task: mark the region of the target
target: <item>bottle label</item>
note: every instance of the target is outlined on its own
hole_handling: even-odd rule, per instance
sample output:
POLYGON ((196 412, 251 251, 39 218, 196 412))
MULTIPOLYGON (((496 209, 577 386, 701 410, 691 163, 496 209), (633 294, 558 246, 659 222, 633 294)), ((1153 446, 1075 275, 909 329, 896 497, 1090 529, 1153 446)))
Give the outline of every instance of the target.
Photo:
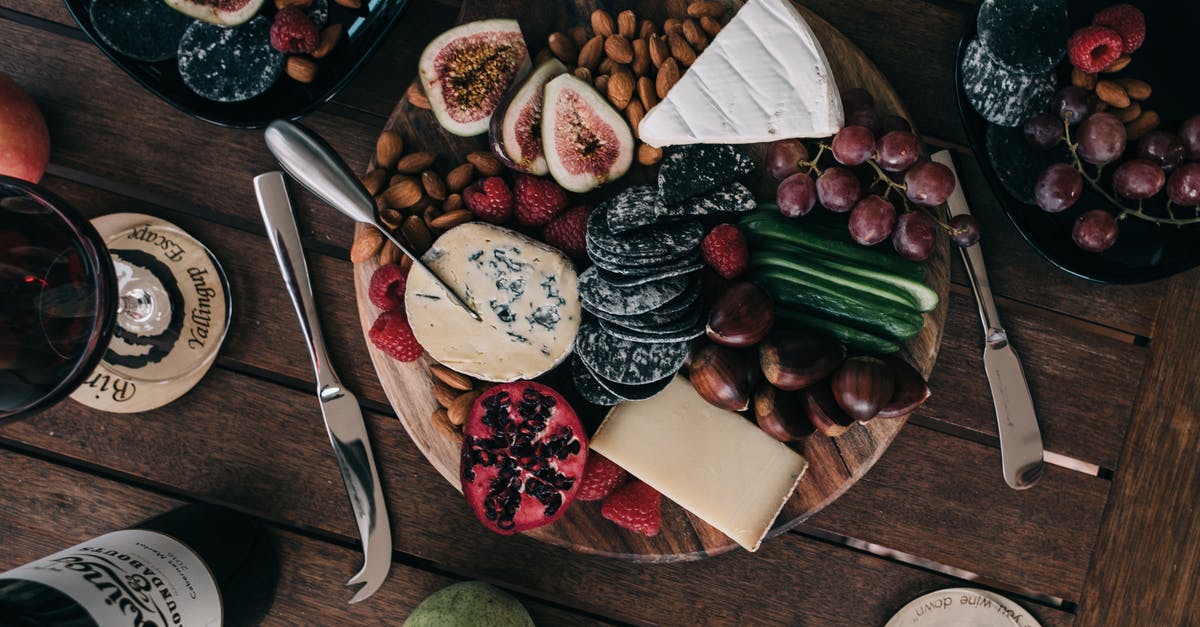
POLYGON ((163 627, 219 626, 223 617, 218 586, 206 564, 188 547, 168 535, 148 530, 123 530, 101 536, 4 573, 0 573, 0 578, 23 579, 51 587, 70 597, 86 610, 100 626, 163 627))

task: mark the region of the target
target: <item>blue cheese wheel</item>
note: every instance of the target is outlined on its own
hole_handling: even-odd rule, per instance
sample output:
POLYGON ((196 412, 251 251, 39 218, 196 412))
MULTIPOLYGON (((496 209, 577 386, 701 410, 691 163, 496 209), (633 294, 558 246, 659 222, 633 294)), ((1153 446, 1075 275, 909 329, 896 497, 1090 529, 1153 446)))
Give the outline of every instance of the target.
POLYGON ((180 39, 192 23, 192 19, 168 6, 163 0, 94 0, 90 6, 89 15, 92 24, 101 40, 121 54, 136 60, 151 62, 163 61, 176 56, 180 39))
POLYGON ((978 37, 992 57, 1009 68, 1017 71, 1034 73, 1051 71, 1066 55, 1066 46, 1070 31, 1065 0, 984 0, 980 5, 977 20, 978 37))
POLYGON ((596 267, 592 265, 579 276, 578 290, 582 304, 589 311, 599 311, 619 315, 632 315, 649 312, 669 302, 689 289, 694 289, 694 282, 686 276, 677 276, 637 285, 624 287, 611 284, 604 280, 599 274, 596 267))
POLYGON ((652 383, 675 374, 683 365, 690 351, 691 342, 655 343, 634 342, 614 336, 603 329, 596 320, 591 320, 581 325, 575 343, 576 353, 584 365, 597 376, 614 382, 635 385, 652 383))
POLYGON ((693 144, 679 147, 664 158, 658 174, 659 197, 660 203, 666 206, 674 206, 689 198, 701 195, 731 182, 753 170, 753 162, 743 153, 731 145, 707 144, 693 144))
POLYGON ((581 320, 577 278, 573 264, 556 249, 518 233, 486 223, 476 222, 455 227, 439 237, 422 259, 426 266, 454 289, 483 319, 479 322, 449 300, 443 288, 430 275, 415 267, 409 274, 404 304, 416 339, 433 358, 451 369, 486 381, 503 382, 537 377, 558 365, 569 354, 581 320))
POLYGON ((989 122, 1003 126, 1015 127, 1035 113, 1045 110, 1054 94, 1055 84, 1052 75, 1046 72, 1024 73, 1009 69, 990 56, 980 41, 976 39, 969 43, 961 67, 963 89, 968 100, 980 115, 989 122))
POLYGON ((193 22, 179 42, 178 53, 178 68, 184 83, 197 94, 207 99, 222 102, 236 102, 248 100, 265 92, 276 82, 283 70, 285 56, 270 45, 270 21, 261 15, 240 26, 229 28, 198 21, 193 22))

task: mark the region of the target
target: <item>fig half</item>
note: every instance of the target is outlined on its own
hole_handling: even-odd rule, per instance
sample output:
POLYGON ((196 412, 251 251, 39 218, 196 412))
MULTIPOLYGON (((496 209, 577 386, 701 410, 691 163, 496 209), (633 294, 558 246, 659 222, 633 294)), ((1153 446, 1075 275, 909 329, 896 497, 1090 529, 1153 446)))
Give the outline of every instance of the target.
POLYGON ((494 153, 512 169, 540 176, 546 175, 549 171, 543 148, 541 129, 544 90, 546 83, 556 76, 566 73, 567 69, 558 59, 551 57, 537 66, 524 80, 514 85, 508 92, 492 117, 489 128, 489 142, 494 153))
POLYGON ((221 26, 230 27, 240 25, 248 21, 258 13, 263 4, 263 0, 166 0, 166 4, 177 11, 195 19, 221 26))
POLYGON ((419 61, 419 76, 432 111, 441 126, 450 133, 462 136, 474 136, 486 132, 493 114, 510 87, 530 71, 531 63, 523 35, 517 21, 510 19, 493 19, 467 23, 448 30, 433 40, 424 50, 419 61))
POLYGON ((605 97, 601 96, 591 85, 570 74, 562 74, 551 80, 545 87, 542 139, 550 174, 565 189, 581 193, 589 191, 604 183, 620 178, 628 171, 633 159, 633 136, 623 116, 612 108, 605 97))

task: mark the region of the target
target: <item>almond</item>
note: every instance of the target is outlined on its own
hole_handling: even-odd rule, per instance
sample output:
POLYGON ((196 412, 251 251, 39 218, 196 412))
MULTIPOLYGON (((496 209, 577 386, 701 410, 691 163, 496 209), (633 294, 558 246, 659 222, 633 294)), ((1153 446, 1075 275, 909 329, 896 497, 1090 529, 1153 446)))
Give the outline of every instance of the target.
POLYGON ((633 51, 629 40, 623 36, 618 34, 614 34, 606 38, 605 43, 605 54, 616 63, 627 64, 632 62, 633 58, 633 51))
POLYGON ((389 208, 396 209, 406 209, 414 206, 419 203, 423 196, 422 190, 419 184, 415 180, 409 179, 405 179, 396 184, 389 187, 383 192, 382 197, 384 202, 389 208))
POLYGON ((335 0, 336 3, 342 6, 354 10, 359 10, 362 6, 362 0, 335 0))
POLYGON ((413 258, 408 255, 401 252, 395 245, 390 245, 391 252, 386 247, 384 253, 392 252, 396 260, 395 262, 399 264, 402 270, 407 271, 413 266, 413 258))
POLYGON ((645 111, 648 111, 658 103, 658 97, 655 89, 655 81, 647 76, 643 76, 638 79, 637 86, 638 95, 645 111))
POLYGON ((660 99, 665 98, 669 91, 680 78, 680 71, 677 63, 674 58, 668 58, 660 67, 656 79, 656 90, 657 94, 660 99))
POLYGON ((451 387, 436 378, 433 382, 433 392, 435 400, 442 408, 448 408, 461 393, 461 391, 451 387))
POLYGON ((431 421, 436 429, 446 438, 455 442, 461 443, 463 438, 461 432, 450 422, 447 410, 443 408, 438 408, 431 416, 431 421))
POLYGON ((639 24, 637 35, 638 38, 644 38, 656 34, 656 25, 650 20, 646 19, 642 19, 639 24))
POLYGON ((594 82, 594 86, 597 91, 606 95, 607 91, 607 86, 609 79, 609 75, 604 74, 597 77, 594 82))
POLYGON ((431 170, 427 170, 421 173, 421 180, 422 186, 428 196, 437 201, 441 201, 445 200, 447 193, 446 184, 438 174, 431 170))
POLYGON ((1108 66, 1102 70, 1103 73, 1107 73, 1109 74, 1119 72, 1129 65, 1131 61, 1131 57, 1127 55, 1123 55, 1119 57, 1108 66))
POLYGON ((644 143, 638 146, 637 153, 637 161, 643 165, 653 165, 661 161, 663 154, 663 150, 644 143))
POLYGON ((612 16, 602 9, 596 9, 591 16, 591 23, 593 32, 598 36, 603 37, 607 37, 611 35, 615 32, 614 22, 612 16))
POLYGON ((401 158, 396 163, 395 168, 398 173, 415 175, 431 167, 435 160, 435 155, 427 151, 421 151, 408 154, 401 158))
POLYGON ((1135 102, 1126 107, 1126 108, 1113 110, 1112 114, 1118 118, 1122 123, 1129 123, 1135 120, 1141 115, 1142 111, 1141 106, 1135 102))
POLYGON ((405 268, 404 262, 407 261, 411 266, 411 260, 401 252, 397 246, 390 242, 386 242, 380 251, 378 261, 380 265, 384 265, 392 263, 400 263, 401 267, 405 268))
POLYGON ((673 34, 678 35, 682 34, 682 20, 675 18, 670 18, 665 20, 663 26, 663 31, 665 35, 669 36, 673 34))
POLYGON ((441 208, 435 203, 430 203, 424 207, 421 213, 422 220, 432 234, 435 228, 432 223, 442 214, 441 208))
POLYGON ((1152 88, 1147 82, 1132 78, 1118 78, 1114 81, 1123 88, 1131 99, 1143 101, 1149 98, 1152 92, 1152 88))
POLYGON ((469 391, 474 388, 471 378, 465 375, 440 364, 435 363, 430 365, 430 371, 434 378, 449 387, 457 391, 469 391))
POLYGON ((448 211, 430 221, 429 225, 434 228, 444 230, 448 230, 456 226, 472 221, 475 218, 473 212, 468 209, 459 209, 452 211, 448 211))
POLYGON ((645 111, 640 100, 634 99, 627 103, 625 110, 626 116, 629 122, 632 131, 635 137, 639 137, 638 128, 643 117, 644 117, 645 111))
POLYGON ((450 171, 446 177, 446 184, 450 192, 460 192, 468 186, 474 178, 475 172, 475 166, 470 163, 463 163, 450 171))
POLYGON ((1088 73, 1073 66, 1071 74, 1071 81, 1074 86, 1090 91, 1094 90, 1097 82, 1097 78, 1095 74, 1088 73))
POLYGON ((631 63, 631 70, 636 77, 645 77, 648 73, 651 66, 651 62, 648 44, 645 39, 636 39, 631 42, 633 57, 631 63))
POLYGON ((671 55, 668 47, 662 38, 655 36, 647 39, 651 61, 656 68, 660 68, 665 61, 671 55))
POLYGON ((311 54, 314 58, 321 59, 328 55, 336 46, 340 39, 343 27, 340 23, 335 23, 327 26, 320 31, 318 45, 311 54))
POLYGON ((405 218, 403 214, 396 209, 390 207, 386 207, 379 210, 379 215, 380 219, 387 227, 393 231, 401 226, 405 218))
POLYGON ((1142 136, 1158 127, 1160 123, 1159 115, 1154 110, 1144 110, 1136 119, 1126 125, 1127 134, 1130 141, 1134 141, 1139 140, 1142 136))
POLYGON ((285 68, 286 74, 293 79, 302 83, 310 83, 315 79, 318 67, 314 61, 308 58, 293 55, 288 57, 285 68))
POLYGON ((480 391, 472 390, 463 393, 453 400, 451 404, 447 407, 448 418, 451 424, 458 426, 463 425, 469 416, 472 406, 481 393, 480 391))
POLYGON ((559 32, 554 32, 549 35, 548 40, 548 47, 555 57, 564 63, 571 63, 578 59, 579 51, 573 40, 566 34, 559 32))
POLYGON ((1099 98, 1094 92, 1088 96, 1088 109, 1090 113, 1097 113, 1106 111, 1109 107, 1109 105, 1101 100, 1099 98))
POLYGON ((572 70, 572 74, 578 78, 589 84, 593 82, 592 72, 586 67, 579 66, 572 70))
POLYGON ((604 54, 605 38, 597 34, 589 40, 581 49, 578 60, 577 65, 591 70, 595 70, 601 61, 604 54))
POLYGON ((424 93, 419 83, 414 81, 408 88, 406 92, 406 96, 410 104, 414 107, 427 110, 431 108, 430 102, 424 93))
POLYGON ((1114 107, 1119 108, 1129 107, 1130 102, 1130 97, 1125 88, 1115 82, 1107 80, 1099 80, 1096 85, 1095 94, 1104 102, 1114 107))
POLYGON ((617 30, 620 35, 626 38, 632 38, 636 36, 638 24, 638 20, 633 11, 627 9, 619 13, 617 17, 617 30))
POLYGON ((403 181, 408 180, 415 180, 414 178, 408 175, 400 174, 395 174, 390 177, 387 183, 386 187, 391 187, 397 185, 403 181))
POLYGON ((581 25, 577 25, 568 30, 568 35, 577 48, 581 48, 589 40, 590 36, 587 27, 581 25))
POLYGON ((451 213, 463 208, 465 205, 463 198, 459 193, 451 193, 443 203, 443 211, 446 213, 451 213))
POLYGON ((711 37, 715 37, 722 29, 722 25, 714 18, 707 16, 701 16, 699 19, 699 23, 702 29, 711 37))
POLYGON ((363 186, 371 196, 377 196, 387 181, 387 171, 382 168, 375 168, 361 179, 363 186))
POLYGON ((382 246, 384 241, 383 236, 375 226, 364 225, 357 229, 352 246, 349 253, 350 259, 355 264, 364 262, 374 257, 382 246))
POLYGON ((596 68, 596 75, 604 75, 611 74, 615 66, 619 65, 611 58, 606 56, 596 68))
POLYGON ((414 253, 419 255, 424 253, 432 246, 432 235, 422 219, 417 216, 409 216, 404 221, 400 230, 411 246, 414 253))
POLYGON ((632 74, 627 70, 622 70, 615 72, 611 75, 607 85, 607 94, 610 101, 618 110, 623 110, 629 104, 633 97, 636 86, 632 74))
POLYGON ((489 152, 483 151, 476 151, 468 154, 466 158, 469 163, 473 165, 478 172, 484 176, 497 176, 503 173, 505 169, 504 165, 493 155, 489 152))
POLYGON ((683 34, 686 40, 698 51, 703 51, 708 45, 708 38, 699 25, 694 19, 688 19, 683 22, 683 34))
POLYGON ((376 162, 379 167, 385 170, 394 168, 403 153, 404 143, 402 137, 398 132, 390 130, 384 130, 377 139, 376 150, 376 162))
POLYGON ((702 17, 716 18, 724 15, 726 11, 725 5, 720 2, 712 1, 700 1, 691 3, 687 8, 687 14, 691 17, 697 18, 702 17))
POLYGON ((695 51, 681 34, 672 34, 668 36, 668 44, 672 57, 685 67, 690 66, 695 60, 697 55, 695 51))

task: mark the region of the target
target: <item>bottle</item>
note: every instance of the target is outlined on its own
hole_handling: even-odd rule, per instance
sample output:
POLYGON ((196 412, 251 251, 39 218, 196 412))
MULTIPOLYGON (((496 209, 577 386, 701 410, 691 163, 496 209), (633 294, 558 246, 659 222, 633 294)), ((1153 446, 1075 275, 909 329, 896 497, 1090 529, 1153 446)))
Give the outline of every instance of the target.
POLYGON ((66 627, 102 626, 180 627, 254 623, 268 610, 278 575, 278 562, 271 539, 261 526, 248 517, 223 508, 194 503, 153 518, 130 529, 107 534, 4 573, 0 573, 0 626, 50 625, 66 627))

